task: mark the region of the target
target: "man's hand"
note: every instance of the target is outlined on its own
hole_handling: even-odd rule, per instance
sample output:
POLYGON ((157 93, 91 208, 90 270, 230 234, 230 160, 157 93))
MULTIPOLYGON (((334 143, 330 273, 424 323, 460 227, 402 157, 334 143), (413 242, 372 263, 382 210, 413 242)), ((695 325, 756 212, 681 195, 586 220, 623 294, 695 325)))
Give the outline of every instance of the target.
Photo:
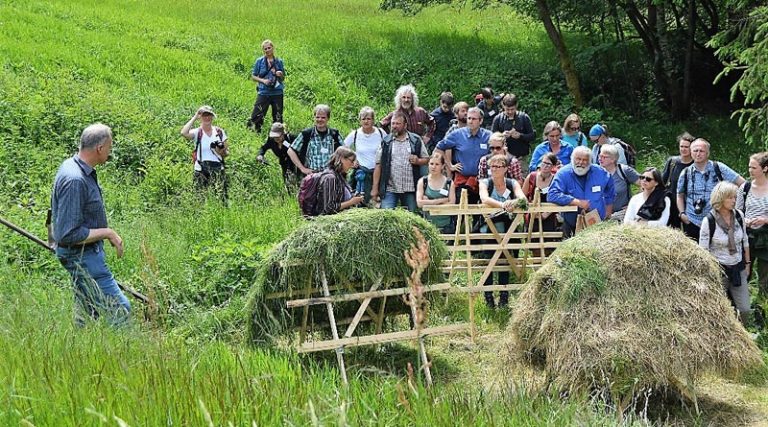
POLYGON ((457 172, 461 173, 463 168, 463 166, 461 163, 457 163, 454 165, 452 165, 448 168, 453 172, 457 172))
POLYGON ((314 171, 306 167, 302 166, 300 169, 303 174, 305 175, 309 175, 313 173, 314 171))
POLYGON ((589 201, 587 200, 575 199, 576 201, 576 206, 577 206, 583 210, 586 211, 589 209, 590 205, 589 201))
POLYGON ((418 156, 411 154, 409 157, 409 163, 413 165, 417 163, 419 158, 418 157, 418 156))
POLYGON ((109 234, 108 239, 110 243, 116 250, 117 257, 120 258, 123 256, 124 249, 123 242, 121 238, 115 231, 110 229, 110 233, 109 234))
POLYGON ((285 75, 284 74, 282 71, 278 70, 275 72, 275 76, 279 78, 281 78, 285 75))
POLYGON ((380 201, 378 191, 377 189, 372 189, 370 194, 371 200, 378 201, 376 202, 380 201))

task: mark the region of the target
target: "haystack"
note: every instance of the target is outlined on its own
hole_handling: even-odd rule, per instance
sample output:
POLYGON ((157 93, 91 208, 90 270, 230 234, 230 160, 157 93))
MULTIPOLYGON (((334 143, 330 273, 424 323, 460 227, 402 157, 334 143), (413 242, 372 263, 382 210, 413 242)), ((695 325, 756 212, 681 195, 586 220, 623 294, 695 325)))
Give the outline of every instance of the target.
POLYGON ((743 370, 762 366, 761 354, 737 319, 721 285, 719 265, 712 256, 678 231, 664 228, 601 225, 589 229, 566 241, 531 278, 516 303, 508 332, 507 348, 512 361, 521 361, 544 370, 551 385, 570 392, 602 392, 620 404, 647 391, 670 389, 694 399, 693 384, 703 373, 712 373, 733 379, 743 370))
MULTIPOLYGON (((375 281, 382 280, 382 289, 396 282, 404 282, 413 271, 404 258, 404 252, 417 243, 414 227, 420 231, 429 244, 430 262, 422 275, 422 282, 427 285, 443 279, 440 263, 446 258, 446 249, 435 228, 422 218, 403 210, 354 209, 336 215, 319 217, 302 225, 274 248, 268 255, 249 296, 248 322, 250 335, 255 343, 270 343, 274 338, 285 334, 298 323, 294 321, 294 313, 285 306, 286 299, 303 298, 306 286, 320 287, 320 274, 323 270, 330 285, 342 287, 345 293, 367 291, 375 281), (290 292, 291 298, 266 298, 270 293, 290 292)), ((338 317, 344 315, 346 311, 353 314, 359 303, 334 304, 338 317)), ((324 306, 313 306, 312 317, 315 321, 327 320, 324 306)), ((395 301, 387 307, 395 310, 398 306, 395 301)), ((399 304, 404 313, 406 307, 399 304)))

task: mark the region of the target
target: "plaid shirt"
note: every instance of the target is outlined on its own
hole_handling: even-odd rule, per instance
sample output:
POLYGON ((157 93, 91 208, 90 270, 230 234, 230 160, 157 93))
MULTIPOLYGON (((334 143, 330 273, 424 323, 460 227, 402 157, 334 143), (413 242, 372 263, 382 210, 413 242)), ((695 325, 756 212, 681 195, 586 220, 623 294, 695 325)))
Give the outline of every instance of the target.
POLYGON ((307 150, 306 159, 304 159, 304 166, 315 171, 323 170, 326 166, 334 150, 334 142, 331 133, 331 128, 327 128, 328 130, 323 138, 315 128, 313 128, 309 141, 304 141, 304 134, 300 132, 290 147, 297 153, 299 153, 304 143, 309 143, 307 150))
POLYGON ((74 245, 86 239, 90 233, 90 229, 104 228, 108 226, 105 208, 95 170, 76 155, 62 162, 55 179, 51 199, 54 239, 58 244, 67 245, 74 245))
MULTIPOLYGON (((506 177, 517 180, 522 186, 523 178, 520 163, 514 156, 507 154, 508 168, 506 173, 506 177)), ((483 156, 480 160, 478 168, 478 179, 489 178, 487 163, 492 154, 489 155, 483 156)))

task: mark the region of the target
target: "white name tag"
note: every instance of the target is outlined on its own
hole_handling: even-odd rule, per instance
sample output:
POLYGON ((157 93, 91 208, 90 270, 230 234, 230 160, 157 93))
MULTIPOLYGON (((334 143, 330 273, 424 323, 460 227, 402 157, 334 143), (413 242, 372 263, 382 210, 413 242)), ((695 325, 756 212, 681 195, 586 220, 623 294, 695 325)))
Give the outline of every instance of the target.
POLYGON ((486 144, 480 144, 480 148, 483 149, 488 149, 488 145, 486 144))
POLYGON ((287 148, 290 148, 291 144, 287 141, 285 141, 281 144, 287 148))
POLYGON ((508 199, 511 193, 509 189, 508 189, 501 195, 506 199, 508 199))
POLYGON ((549 186, 546 187, 542 188, 541 187, 540 192, 542 194, 547 194, 549 189, 549 186))
POLYGON ((601 186, 597 185, 592 187, 592 192, 595 193, 602 191, 601 190, 601 186))
POLYGON ((444 196, 448 196, 449 195, 449 191, 446 189, 444 188, 440 190, 439 193, 444 196))
POLYGON ((495 115, 496 113, 496 111, 492 110, 487 113, 491 116, 495 115))
POLYGON ((322 154, 328 154, 329 152, 328 148, 324 147, 323 148, 322 147, 320 151, 321 153, 322 154))

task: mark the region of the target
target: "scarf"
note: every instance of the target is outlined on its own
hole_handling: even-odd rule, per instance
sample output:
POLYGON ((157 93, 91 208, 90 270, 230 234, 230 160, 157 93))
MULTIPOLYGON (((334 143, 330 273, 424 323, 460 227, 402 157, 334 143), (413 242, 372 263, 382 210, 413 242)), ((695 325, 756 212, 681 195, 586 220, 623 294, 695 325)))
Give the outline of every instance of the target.
POLYGON ((637 216, 645 220, 656 220, 660 219, 666 206, 665 198, 666 194, 664 189, 659 186, 658 185, 648 197, 645 202, 640 208, 637 213, 637 216))
POLYGON ((731 255, 735 254, 737 250, 734 235, 734 230, 737 223, 736 217, 736 213, 732 211, 732 222, 730 226, 726 223, 723 217, 716 210, 712 210, 717 226, 727 233, 728 237, 728 250, 731 255))

